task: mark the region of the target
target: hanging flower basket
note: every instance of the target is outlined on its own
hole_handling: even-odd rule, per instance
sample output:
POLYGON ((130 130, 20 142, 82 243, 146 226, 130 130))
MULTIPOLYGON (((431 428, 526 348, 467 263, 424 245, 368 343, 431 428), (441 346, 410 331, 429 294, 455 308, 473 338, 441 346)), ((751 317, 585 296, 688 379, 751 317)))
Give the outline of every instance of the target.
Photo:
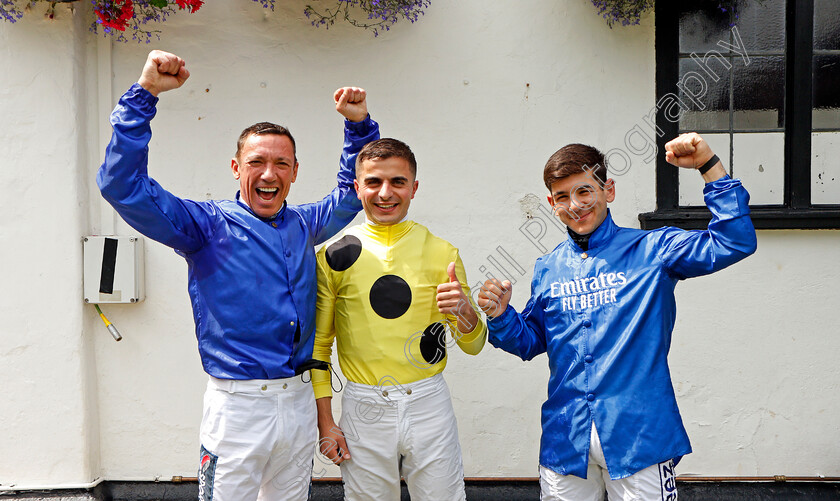
MULTIPOLYGON (((122 42, 130 40, 148 43, 154 38, 159 40, 161 32, 156 26, 166 21, 168 17, 180 11, 195 13, 204 4, 205 0, 84 0, 92 3, 96 18, 90 29, 93 33, 101 33, 122 42)), ((304 13, 313 26, 328 28, 337 21, 346 22, 354 26, 369 30, 376 36, 385 31, 402 18, 414 23, 430 4, 432 0, 335 0, 334 8, 326 7, 319 10, 307 4, 304 13)), ((61 3, 71 3, 78 0, 0 0, 0 19, 13 23, 22 18, 25 12, 38 3, 48 3, 47 16, 52 19, 55 14, 55 5, 61 3)), ((274 11, 275 0, 252 0, 267 9, 274 11)))

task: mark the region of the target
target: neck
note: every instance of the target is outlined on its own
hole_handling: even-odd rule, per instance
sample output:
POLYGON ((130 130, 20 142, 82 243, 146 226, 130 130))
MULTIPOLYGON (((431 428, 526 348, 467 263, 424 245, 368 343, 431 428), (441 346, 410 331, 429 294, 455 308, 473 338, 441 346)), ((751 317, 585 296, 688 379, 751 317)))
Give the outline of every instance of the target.
POLYGON ((365 223, 369 225, 375 226, 384 227, 394 226, 402 223, 408 220, 408 215, 404 216, 400 221, 393 223, 388 224, 384 224, 378 223, 369 218, 369 217, 366 213, 365 219, 365 223))
POLYGON ((589 239, 592 233, 581 235, 572 230, 570 227, 567 227, 567 231, 570 237, 582 250, 587 251, 589 243, 589 239))

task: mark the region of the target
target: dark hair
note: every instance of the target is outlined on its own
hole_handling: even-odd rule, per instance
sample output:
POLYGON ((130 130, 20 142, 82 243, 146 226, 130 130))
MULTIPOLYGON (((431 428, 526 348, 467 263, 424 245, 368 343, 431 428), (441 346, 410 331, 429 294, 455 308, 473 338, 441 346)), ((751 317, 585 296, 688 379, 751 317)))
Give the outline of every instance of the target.
POLYGON ((549 191, 555 182, 569 176, 585 172, 590 172, 602 187, 606 184, 607 176, 607 168, 605 156, 597 148, 577 143, 567 145, 555 152, 548 160, 544 169, 544 182, 549 191))
POLYGON ((410 170, 413 176, 416 177, 417 166, 415 157, 409 146, 403 142, 399 140, 391 138, 383 138, 369 143, 364 146, 358 155, 356 161, 356 171, 358 176, 359 168, 363 161, 371 159, 387 159, 393 157, 405 159, 409 164, 410 170))
POLYGON ((283 126, 268 122, 259 122, 248 127, 242 131, 237 142, 237 147, 235 157, 238 160, 242 148, 248 137, 252 135, 257 135, 274 134, 288 137, 292 144, 296 162, 296 146, 295 141, 289 130, 283 126))

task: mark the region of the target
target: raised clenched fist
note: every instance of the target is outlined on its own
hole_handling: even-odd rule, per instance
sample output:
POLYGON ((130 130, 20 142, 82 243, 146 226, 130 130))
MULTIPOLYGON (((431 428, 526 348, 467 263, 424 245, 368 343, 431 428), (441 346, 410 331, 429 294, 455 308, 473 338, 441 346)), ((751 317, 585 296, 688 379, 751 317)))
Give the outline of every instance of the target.
POLYGON ((153 50, 149 54, 138 82, 141 86, 155 96, 163 92, 181 87, 185 81, 189 78, 190 73, 185 66, 185 61, 176 55, 166 52, 157 50, 153 50))
POLYGON ((354 122, 360 122, 364 120, 368 114, 366 98, 366 91, 358 87, 343 87, 335 91, 334 96, 334 100, 336 104, 336 110, 344 116, 348 120, 354 122))
POLYGON ((703 138, 695 132, 683 134, 665 144, 666 156, 666 161, 671 164, 680 167, 692 169, 696 169, 704 165, 714 154, 709 146, 703 138))

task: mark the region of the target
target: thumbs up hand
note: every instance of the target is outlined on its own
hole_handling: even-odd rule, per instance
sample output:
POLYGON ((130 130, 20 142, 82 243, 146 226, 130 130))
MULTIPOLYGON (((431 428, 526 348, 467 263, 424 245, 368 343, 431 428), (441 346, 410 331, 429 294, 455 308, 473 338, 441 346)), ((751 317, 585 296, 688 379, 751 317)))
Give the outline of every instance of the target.
POLYGON ((467 298, 456 275, 455 268, 455 262, 450 262, 447 268, 447 273, 450 280, 437 286, 437 304, 440 312, 446 314, 457 314, 457 309, 459 305, 459 301, 467 298))
POLYGON ((447 268, 447 272, 450 282, 456 282, 460 283, 459 278, 458 280, 455 268, 455 262, 451 262, 448 266, 447 268))
POLYGON ((464 292, 456 273, 456 266, 455 262, 450 262, 447 268, 447 274, 450 281, 438 285, 436 298, 439 311, 444 314, 449 315, 455 315, 458 319, 458 330, 464 333, 468 333, 472 331, 478 321, 478 317, 471 305, 468 298, 464 292))
POLYGON ((496 278, 485 282, 481 288, 478 297, 478 306, 491 318, 497 318, 505 311, 512 296, 512 285, 510 281, 506 280, 499 282, 496 278))

